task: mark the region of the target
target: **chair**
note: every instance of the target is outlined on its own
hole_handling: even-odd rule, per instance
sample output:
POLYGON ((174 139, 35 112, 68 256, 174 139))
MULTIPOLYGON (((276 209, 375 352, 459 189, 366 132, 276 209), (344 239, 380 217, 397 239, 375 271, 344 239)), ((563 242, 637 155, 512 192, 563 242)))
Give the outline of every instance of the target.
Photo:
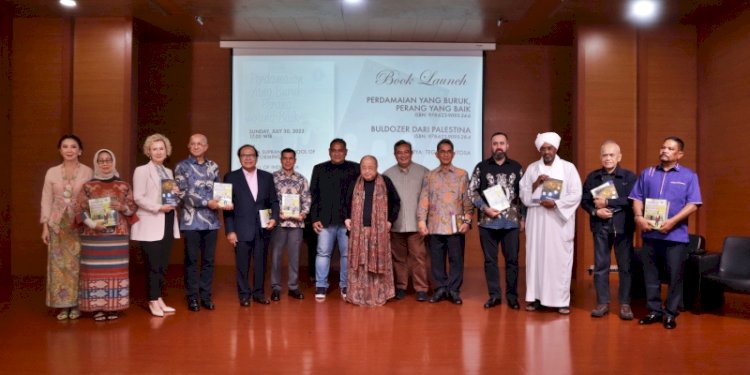
POLYGON ((750 294, 750 237, 736 236, 727 236, 724 241, 721 253, 706 255, 701 261, 701 268, 705 270, 701 275, 702 282, 699 290, 701 306, 705 311, 723 306, 723 292, 727 291, 737 293, 750 294))

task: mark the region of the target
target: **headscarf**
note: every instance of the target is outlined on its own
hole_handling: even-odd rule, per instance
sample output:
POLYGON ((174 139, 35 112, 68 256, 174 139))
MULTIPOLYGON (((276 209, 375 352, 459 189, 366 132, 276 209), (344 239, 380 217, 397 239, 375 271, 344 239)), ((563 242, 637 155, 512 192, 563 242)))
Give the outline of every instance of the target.
POLYGON ((557 133, 553 132, 546 132, 538 134, 535 140, 535 145, 538 150, 540 150, 544 143, 550 144, 558 150, 561 138, 557 133))
POLYGON ((116 169, 116 159, 114 154, 111 150, 107 149, 99 149, 94 155, 93 163, 94 167, 94 179, 103 180, 109 180, 116 177, 119 178, 119 174, 116 169), (111 155, 112 161, 112 172, 108 174, 103 173, 100 166, 97 162, 99 154, 105 152, 111 155))

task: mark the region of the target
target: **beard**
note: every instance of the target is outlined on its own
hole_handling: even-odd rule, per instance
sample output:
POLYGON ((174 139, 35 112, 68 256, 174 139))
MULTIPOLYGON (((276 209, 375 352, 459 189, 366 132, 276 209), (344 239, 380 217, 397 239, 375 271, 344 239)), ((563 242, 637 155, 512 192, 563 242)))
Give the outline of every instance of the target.
POLYGON ((495 161, 497 161, 505 159, 506 155, 506 153, 505 152, 501 150, 498 150, 494 152, 492 156, 495 161))

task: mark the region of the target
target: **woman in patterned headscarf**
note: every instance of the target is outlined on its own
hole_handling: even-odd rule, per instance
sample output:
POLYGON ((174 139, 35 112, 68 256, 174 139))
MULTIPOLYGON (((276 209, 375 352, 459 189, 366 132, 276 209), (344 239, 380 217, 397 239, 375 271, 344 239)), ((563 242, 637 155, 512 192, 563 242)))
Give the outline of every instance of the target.
POLYGON ((113 151, 102 149, 94 154, 94 179, 84 184, 78 196, 78 213, 77 218, 85 224, 81 236, 81 246, 79 300, 80 311, 95 312, 94 319, 100 321, 107 319, 118 319, 118 312, 129 308, 129 219, 137 209, 130 184, 120 179, 116 167, 116 159, 113 151))

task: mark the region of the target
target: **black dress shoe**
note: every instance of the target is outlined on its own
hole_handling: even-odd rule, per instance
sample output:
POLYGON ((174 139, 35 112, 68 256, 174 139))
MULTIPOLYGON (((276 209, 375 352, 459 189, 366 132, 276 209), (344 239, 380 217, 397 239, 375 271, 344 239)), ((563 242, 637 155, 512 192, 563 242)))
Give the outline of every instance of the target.
POLYGON ((427 293, 427 292, 422 291, 420 292, 416 292, 416 301, 419 302, 423 302, 428 300, 427 293))
POLYGON ((293 289, 295 290, 289 290, 288 292, 288 296, 291 297, 295 299, 300 299, 298 300, 304 299, 304 296, 302 292, 298 289, 293 289))
POLYGON ((257 303, 264 304, 270 304, 270 300, 268 300, 264 295, 261 295, 257 296, 253 296, 252 299, 254 301, 257 303))
POLYGON ((662 316, 653 313, 649 313, 649 314, 639 320, 639 324, 642 325, 647 325, 659 322, 663 321, 662 320, 662 316))
POLYGON ((200 306, 198 300, 194 298, 190 298, 189 300, 188 298, 188 307, 190 311, 192 311, 196 312, 200 310, 200 306))
POLYGON ((445 294, 447 294, 444 289, 439 289, 434 292, 432 296, 429 300, 430 303, 436 303, 446 299, 447 295, 445 294))
POLYGON ((280 291, 277 290, 273 290, 271 296, 271 300, 275 301, 279 301, 280 299, 280 291))
POLYGON ((490 297, 488 301, 484 304, 484 308, 489 309, 501 304, 501 299, 496 297, 490 297))
POLYGON ((508 305, 511 309, 518 310, 520 309, 520 304, 515 300, 509 300, 508 303, 508 305))
POLYGON ((677 327, 676 320, 677 319, 673 316, 667 316, 664 321, 663 324, 664 328, 667 329, 673 329, 677 327))
POLYGON ((396 289, 395 296, 394 298, 397 300, 401 300, 405 298, 406 296, 406 290, 402 289, 396 289))
POLYGON ((457 305, 461 305, 463 302, 458 291, 450 291, 449 294, 452 303, 453 303, 457 305))
POLYGON ((247 298, 241 298, 240 301, 240 305, 244 307, 249 307, 250 305, 250 299, 246 297, 247 298))
POLYGON ((210 298, 204 298, 206 299, 201 299, 201 305, 205 308, 209 310, 213 310, 215 309, 215 305, 210 298))

